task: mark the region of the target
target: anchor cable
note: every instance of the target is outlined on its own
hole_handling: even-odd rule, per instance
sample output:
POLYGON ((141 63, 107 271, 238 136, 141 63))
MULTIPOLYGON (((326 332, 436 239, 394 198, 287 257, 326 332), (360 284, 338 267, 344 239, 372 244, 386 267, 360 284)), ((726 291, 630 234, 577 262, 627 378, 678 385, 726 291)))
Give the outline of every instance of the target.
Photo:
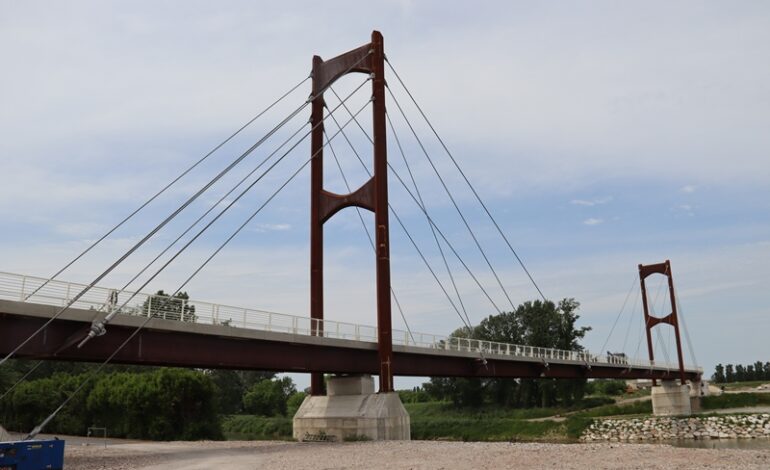
MULTIPOLYGON (((55 410, 30 432, 24 440, 28 440, 32 439, 40 433, 45 427, 85 386, 94 377, 155 317, 149 315, 113 352, 109 357, 83 379, 79 385, 55 410)), ((174 295, 180 291, 197 274, 256 216, 264 207, 300 173, 321 150, 319 149, 296 171, 255 211, 251 215, 227 240, 218 247, 190 277, 189 276, 176 291, 174 295)), ((371 98, 358 112, 359 113, 371 102, 371 98)), ((306 135, 299 142, 305 141, 306 135)), ((289 151, 293 150, 297 146, 295 145, 289 151)), ((334 134, 332 138, 338 134, 334 134)), ((351 121, 349 120, 345 125, 351 121)))
POLYGON ((518 254, 482 199, 444 142, 414 97, 390 62, 386 55, 385 61, 424 119, 458 170, 480 204, 490 219, 523 270, 543 300, 546 301, 546 297, 543 292, 518 254))

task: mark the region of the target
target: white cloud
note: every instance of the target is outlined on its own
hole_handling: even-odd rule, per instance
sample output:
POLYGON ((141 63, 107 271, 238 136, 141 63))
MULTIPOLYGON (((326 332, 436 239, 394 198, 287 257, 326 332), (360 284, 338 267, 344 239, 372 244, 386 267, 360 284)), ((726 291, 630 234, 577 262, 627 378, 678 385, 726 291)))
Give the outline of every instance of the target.
POLYGON ((692 185, 686 185, 681 188, 680 189, 681 192, 686 193, 692 193, 696 191, 696 186, 692 185))
POLYGON ((570 201, 570 204, 590 207, 598 205, 602 205, 610 202, 614 199, 611 195, 606 197, 588 200, 580 199, 574 199, 570 201))
POLYGON ((266 224, 259 224, 255 226, 254 231, 257 232, 262 233, 270 231, 287 231, 292 228, 291 224, 284 223, 280 223, 272 224, 268 223, 266 224))
POLYGON ((591 226, 598 225, 604 222, 604 220, 600 218, 589 218, 585 220, 584 219, 583 224, 586 225, 591 226))

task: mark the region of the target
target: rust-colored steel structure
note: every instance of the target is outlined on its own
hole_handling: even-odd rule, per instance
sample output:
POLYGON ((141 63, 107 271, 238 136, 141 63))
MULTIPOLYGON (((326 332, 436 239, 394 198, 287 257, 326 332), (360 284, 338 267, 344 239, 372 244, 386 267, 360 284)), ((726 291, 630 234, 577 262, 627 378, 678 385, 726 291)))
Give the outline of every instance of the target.
MULTIPOLYGON (((380 369, 380 360, 376 345, 349 340, 305 337, 288 333, 269 333, 221 326, 205 327, 169 320, 154 320, 150 326, 144 329, 113 358, 113 363, 215 369, 260 370, 303 373, 376 374, 380 369)), ((487 377, 498 378, 594 378, 675 380, 679 371, 635 365, 594 364, 589 368, 583 363, 564 363, 488 356, 486 365, 482 364, 477 353, 464 353, 396 346, 393 352, 394 359, 393 374, 405 376, 487 377)), ((145 319, 137 316, 120 316, 111 326, 110 333, 95 339, 82 348, 61 347, 70 338, 87 332, 94 317, 94 311, 73 309, 47 327, 45 334, 38 335, 19 351, 18 358, 45 360, 102 362, 114 352, 145 319)), ((57 311, 57 307, 0 300, 0 354, 5 355, 18 343, 18 338, 30 335, 57 311)), ((700 372, 687 369, 686 379, 698 380, 700 372)))
MULTIPOLYGON (((649 355, 649 360, 654 360, 654 354, 652 336, 652 328, 659 324, 666 324, 670 325, 674 328, 681 384, 684 385, 686 381, 686 377, 683 358, 676 300, 670 261, 666 260, 665 262, 661 263, 646 265, 638 264, 639 271, 643 304, 647 342, 649 355), (663 317, 655 317, 650 315, 650 311, 646 286, 646 278, 653 274, 661 274, 667 277, 671 307, 671 312, 667 315, 663 317)), ((655 377, 653 378, 653 385, 657 385, 655 377)))
MULTIPOLYGON (((311 139, 311 153, 314 157, 311 163, 310 258, 311 291, 310 312, 313 323, 313 334, 319 336, 323 334, 321 321, 324 317, 323 272, 323 224, 340 210, 346 207, 356 206, 375 212, 376 278, 379 373, 379 392, 384 393, 393 391, 393 362, 391 316, 389 234, 385 97, 384 58, 383 38, 380 32, 373 31, 370 43, 325 61, 318 56, 313 56, 312 79, 312 97, 311 124, 313 128, 311 139), (323 189, 323 128, 324 104, 323 92, 335 81, 344 75, 353 72, 370 74, 372 83, 373 133, 374 175, 356 191, 346 195, 335 194, 323 189)), ((311 394, 318 395, 325 393, 322 373, 313 373, 311 379, 311 394)))

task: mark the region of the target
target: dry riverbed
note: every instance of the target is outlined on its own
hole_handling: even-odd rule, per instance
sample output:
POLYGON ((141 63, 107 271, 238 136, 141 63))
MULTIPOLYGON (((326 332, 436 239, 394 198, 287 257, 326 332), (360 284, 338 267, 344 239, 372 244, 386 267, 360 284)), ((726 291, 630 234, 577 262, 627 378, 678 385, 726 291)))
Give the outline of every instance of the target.
POLYGON ((69 446, 66 451, 65 469, 75 470, 117 469, 121 470, 218 469, 238 470, 271 469, 421 469, 562 469, 770 469, 770 450, 698 449, 678 448, 665 445, 623 444, 474 443, 422 441, 398 442, 308 443, 266 441, 133 443, 107 446, 69 446))

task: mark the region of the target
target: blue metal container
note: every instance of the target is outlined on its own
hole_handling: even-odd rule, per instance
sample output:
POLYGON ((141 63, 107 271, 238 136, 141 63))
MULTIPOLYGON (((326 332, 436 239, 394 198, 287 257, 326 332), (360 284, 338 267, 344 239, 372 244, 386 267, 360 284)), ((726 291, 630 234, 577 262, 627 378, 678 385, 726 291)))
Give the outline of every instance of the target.
POLYGON ((64 440, 39 440, 4 442, 0 442, 0 470, 62 470, 64 457, 64 440))

